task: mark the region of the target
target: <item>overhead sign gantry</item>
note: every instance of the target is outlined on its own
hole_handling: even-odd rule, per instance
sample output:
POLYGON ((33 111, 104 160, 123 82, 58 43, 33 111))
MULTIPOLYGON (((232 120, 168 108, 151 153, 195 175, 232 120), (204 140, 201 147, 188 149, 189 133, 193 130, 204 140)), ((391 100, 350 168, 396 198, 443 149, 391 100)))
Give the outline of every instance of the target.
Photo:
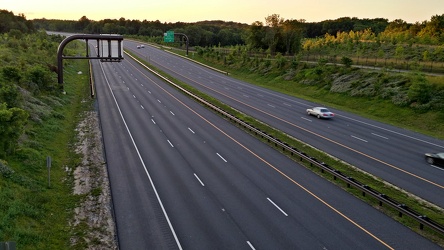
POLYGON ((120 62, 123 58, 123 36, 119 35, 113 35, 91 34, 77 34, 66 37, 60 44, 58 48, 58 53, 57 57, 58 63, 58 82, 63 90, 63 59, 99 59, 103 62, 120 62), (85 40, 86 44, 86 56, 63 56, 63 50, 67 44, 74 40, 85 40), (96 55, 90 55, 88 41, 91 40, 97 40, 96 51, 95 49, 96 55))
POLYGON ((188 53, 189 49, 188 50, 189 44, 189 40, 187 35, 182 33, 176 33, 173 31, 166 31, 168 32, 164 33, 164 42, 174 42, 174 37, 175 35, 179 35, 183 36, 186 40, 186 54, 188 57, 188 53))

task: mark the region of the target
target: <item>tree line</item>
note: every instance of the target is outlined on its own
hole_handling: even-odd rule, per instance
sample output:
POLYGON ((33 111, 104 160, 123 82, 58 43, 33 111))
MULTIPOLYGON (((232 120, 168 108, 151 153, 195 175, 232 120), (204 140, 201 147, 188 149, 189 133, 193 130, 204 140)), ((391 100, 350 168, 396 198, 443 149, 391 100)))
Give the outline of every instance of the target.
POLYGON ((364 32, 371 33, 373 41, 397 43, 416 43, 432 45, 439 45, 444 43, 444 15, 436 15, 423 22, 409 23, 400 19, 389 21, 385 18, 363 19, 352 17, 343 17, 333 20, 326 20, 319 22, 307 22, 303 19, 286 19, 277 14, 273 14, 264 18, 264 22, 258 21, 249 24, 221 21, 204 21, 192 23, 177 22, 173 23, 163 23, 159 21, 133 20, 123 18, 117 19, 106 19, 98 21, 93 21, 84 16, 77 21, 67 20, 34 19, 32 22, 37 29, 43 29, 55 31, 90 33, 115 33, 125 35, 149 37, 154 41, 161 43, 165 32, 172 29, 177 33, 188 34, 190 46, 199 46, 204 47, 245 45, 252 49, 269 50, 272 54, 279 53, 293 55, 298 53, 302 49, 302 43, 307 39, 322 38, 326 36, 336 36, 341 33, 358 32, 364 32))
POLYGON ((27 91, 36 95, 56 92, 56 82, 54 70, 56 50, 62 38, 46 35, 45 30, 84 33, 115 33, 143 38, 162 43, 164 32, 171 30, 188 35, 191 46, 198 48, 227 48, 228 54, 224 56, 219 53, 217 57, 223 57, 228 64, 236 51, 246 61, 250 52, 276 56, 277 62, 286 63, 282 55, 299 56, 314 52, 352 58, 372 53, 381 59, 389 57, 419 61, 433 60, 439 62, 444 61, 444 15, 433 15, 430 20, 411 24, 399 19, 390 22, 385 18, 363 19, 346 17, 314 23, 310 23, 303 20, 285 19, 276 14, 265 17, 265 22, 257 21, 249 25, 235 22, 217 21, 163 23, 156 21, 120 19, 107 19, 99 21, 90 20, 84 16, 78 20, 55 20, 41 19, 27 20, 23 14, 16 15, 12 12, 0 9, 0 47, 3 51, 0 55, 0 155, 13 150, 26 125, 28 117, 33 117, 23 107, 23 93, 27 91), (413 44, 428 45, 417 49, 413 44))

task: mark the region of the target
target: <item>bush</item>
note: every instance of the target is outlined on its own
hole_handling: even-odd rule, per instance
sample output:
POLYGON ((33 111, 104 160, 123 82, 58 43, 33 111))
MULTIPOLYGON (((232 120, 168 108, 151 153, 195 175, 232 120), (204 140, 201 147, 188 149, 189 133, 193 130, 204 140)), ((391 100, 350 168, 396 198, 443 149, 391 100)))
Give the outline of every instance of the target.
POLYGON ((38 150, 30 148, 22 148, 18 150, 17 149, 16 155, 17 159, 19 159, 22 163, 25 166, 29 169, 37 170, 41 170, 41 167, 44 162, 44 158, 38 150))
POLYGON ((351 67, 352 63, 353 63, 352 59, 351 59, 348 57, 342 57, 341 60, 341 64, 342 64, 346 67, 348 68, 351 67))
POLYGON ((432 85, 426 82, 421 81, 419 82, 415 82, 409 87, 408 92, 408 96, 413 102, 417 102, 420 104, 424 104, 428 103, 431 99, 431 97, 433 90, 432 85))
POLYGON ((6 165, 6 163, 0 160, 0 175, 4 177, 5 178, 9 178, 14 174, 14 170, 13 170, 6 165))

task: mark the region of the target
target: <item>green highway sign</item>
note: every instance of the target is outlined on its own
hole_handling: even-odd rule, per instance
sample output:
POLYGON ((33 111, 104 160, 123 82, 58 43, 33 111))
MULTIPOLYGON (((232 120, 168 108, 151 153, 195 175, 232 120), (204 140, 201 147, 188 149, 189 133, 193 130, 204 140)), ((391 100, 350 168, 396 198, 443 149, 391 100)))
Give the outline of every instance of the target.
POLYGON ((166 31, 168 32, 164 33, 164 42, 174 42, 174 31, 166 31))

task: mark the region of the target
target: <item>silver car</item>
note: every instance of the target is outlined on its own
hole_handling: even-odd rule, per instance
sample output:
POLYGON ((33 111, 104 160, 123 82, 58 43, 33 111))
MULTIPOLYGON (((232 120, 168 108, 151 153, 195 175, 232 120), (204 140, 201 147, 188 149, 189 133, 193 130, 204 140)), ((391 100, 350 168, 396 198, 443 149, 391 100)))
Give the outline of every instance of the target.
POLYGON ((328 108, 322 107, 313 107, 315 108, 307 109, 306 111, 308 115, 312 115, 315 116, 320 119, 321 118, 329 119, 334 117, 335 115, 335 114, 327 109, 328 108))

